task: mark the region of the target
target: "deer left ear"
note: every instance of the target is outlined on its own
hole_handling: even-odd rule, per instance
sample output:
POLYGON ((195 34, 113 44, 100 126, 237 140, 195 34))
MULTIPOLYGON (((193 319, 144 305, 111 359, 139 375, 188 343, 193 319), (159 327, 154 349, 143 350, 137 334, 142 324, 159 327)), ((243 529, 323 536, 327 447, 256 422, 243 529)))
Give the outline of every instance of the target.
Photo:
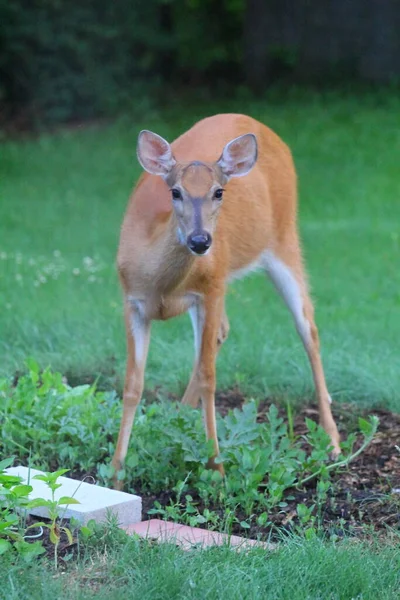
POLYGON ((249 133, 236 138, 229 142, 224 148, 221 156, 217 163, 223 172, 228 178, 233 177, 240 177, 249 173, 256 163, 258 151, 257 144, 257 140, 254 134, 249 133))

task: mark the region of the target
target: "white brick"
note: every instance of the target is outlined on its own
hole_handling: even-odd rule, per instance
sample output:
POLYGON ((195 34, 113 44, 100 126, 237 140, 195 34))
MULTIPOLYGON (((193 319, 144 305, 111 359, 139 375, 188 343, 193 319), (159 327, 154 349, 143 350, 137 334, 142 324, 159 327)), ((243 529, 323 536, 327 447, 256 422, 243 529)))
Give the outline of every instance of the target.
MULTIPOLYGON (((61 476, 57 480, 62 486, 55 491, 55 499, 65 496, 74 497, 81 504, 72 504, 64 511, 65 507, 60 508, 61 512, 67 519, 72 517, 84 524, 93 519, 99 522, 105 521, 109 512, 116 515, 121 526, 127 526, 141 521, 142 501, 138 496, 71 479, 67 477, 61 476)), ((44 481, 33 479, 36 474, 43 474, 42 471, 19 466, 6 469, 8 474, 17 475, 23 478, 24 482, 32 486, 33 490, 30 495, 30 499, 38 498, 51 499, 51 491, 44 481)), ((39 507, 28 510, 30 514, 41 517, 47 517, 48 513, 46 507, 39 507)))

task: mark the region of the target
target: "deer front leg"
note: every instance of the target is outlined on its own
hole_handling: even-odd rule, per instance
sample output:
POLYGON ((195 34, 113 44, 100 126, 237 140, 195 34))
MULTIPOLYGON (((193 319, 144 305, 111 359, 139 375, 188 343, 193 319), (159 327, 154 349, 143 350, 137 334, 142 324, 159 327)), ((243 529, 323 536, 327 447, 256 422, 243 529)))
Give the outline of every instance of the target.
POLYGON ((218 344, 218 335, 224 308, 224 296, 214 294, 205 298, 199 304, 196 310, 198 327, 197 345, 198 351, 194 372, 183 402, 188 403, 190 396, 194 399, 201 397, 204 414, 204 419, 207 439, 212 439, 214 450, 208 466, 224 474, 223 464, 216 464, 215 459, 219 453, 216 424, 215 405, 216 373, 216 359, 218 344))
POLYGON ((134 307, 127 303, 125 306, 125 318, 127 342, 127 349, 128 353, 125 382, 123 396, 123 412, 117 444, 113 459, 112 464, 116 472, 113 482, 115 488, 121 490, 123 486, 123 481, 117 479, 117 472, 122 469, 127 452, 130 437, 137 406, 140 402, 143 390, 144 378, 144 373, 148 350, 150 337, 150 325, 149 321, 143 319, 139 311, 134 307))
POLYGON ((230 326, 228 318, 226 312, 225 305, 224 308, 221 320, 218 336, 217 340, 218 346, 218 350, 222 345, 227 339, 229 334, 230 326))

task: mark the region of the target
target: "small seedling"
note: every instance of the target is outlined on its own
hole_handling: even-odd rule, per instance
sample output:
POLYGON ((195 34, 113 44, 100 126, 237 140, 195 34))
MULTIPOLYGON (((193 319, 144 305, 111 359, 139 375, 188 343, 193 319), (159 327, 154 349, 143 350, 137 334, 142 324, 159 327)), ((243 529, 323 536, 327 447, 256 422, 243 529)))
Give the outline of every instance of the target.
POLYGON ((63 496, 56 500, 55 495, 56 490, 60 488, 62 484, 58 483, 58 478, 62 475, 66 473, 69 469, 61 469, 53 473, 47 473, 35 475, 34 479, 40 480, 46 483, 51 492, 51 500, 47 500, 43 498, 37 498, 29 502, 27 506, 28 509, 32 508, 47 507, 50 523, 40 522, 29 527, 45 527, 49 529, 50 535, 50 540, 54 545, 54 560, 55 568, 57 568, 58 546, 63 532, 66 534, 69 544, 73 544, 73 538, 71 530, 67 527, 62 525, 58 521, 60 514, 60 509, 64 509, 64 514, 67 507, 71 504, 79 504, 79 501, 72 497, 67 496, 63 496))

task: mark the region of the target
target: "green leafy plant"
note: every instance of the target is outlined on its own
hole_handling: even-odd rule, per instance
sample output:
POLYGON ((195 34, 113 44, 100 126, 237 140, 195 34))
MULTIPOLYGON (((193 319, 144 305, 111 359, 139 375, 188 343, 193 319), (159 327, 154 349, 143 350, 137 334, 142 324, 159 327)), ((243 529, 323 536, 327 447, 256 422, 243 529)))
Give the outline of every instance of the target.
MULTIPOLYGON (((56 500, 55 493, 61 485, 58 481, 59 477, 68 471, 64 468, 53 473, 45 473, 36 475, 32 478, 44 481, 51 491, 51 499, 37 498, 30 498, 34 488, 28 484, 24 484, 21 477, 7 473, 6 469, 14 463, 14 456, 0 462, 0 555, 16 551, 26 562, 46 552, 41 538, 34 541, 28 541, 42 536, 42 530, 39 534, 32 535, 30 530, 47 528, 49 532, 49 539, 54 545, 54 563, 57 568, 58 548, 62 533, 66 534, 69 544, 73 543, 73 530, 77 531, 83 540, 87 541, 93 533, 93 521, 84 526, 71 520, 71 528, 63 524, 63 516, 68 505, 80 503, 73 497, 63 496, 56 500), (37 522, 27 525, 27 510, 38 507, 45 507, 48 513, 49 522, 37 522)), ((81 485, 77 481, 77 489, 81 485)))
POLYGON ((154 505, 154 508, 147 512, 151 515, 156 514, 166 519, 178 522, 182 522, 193 527, 206 524, 209 529, 214 529, 220 523, 220 519, 216 512, 206 508, 203 512, 200 512, 194 501, 192 496, 188 493, 183 496, 186 486, 187 477, 185 481, 180 481, 174 489, 176 496, 176 500, 170 500, 169 504, 164 507, 157 500, 154 505))
POLYGON ((61 534, 65 533, 68 539, 69 544, 73 544, 73 536, 71 530, 66 526, 62 525, 59 521, 60 514, 62 509, 66 509, 70 504, 80 504, 74 497, 63 496, 56 500, 55 495, 56 490, 60 488, 62 484, 58 483, 58 478, 69 470, 67 469, 61 469, 53 473, 47 473, 35 475, 34 479, 40 480, 46 483, 51 492, 51 499, 49 500, 42 498, 36 498, 32 500, 27 504, 27 508, 33 508, 44 507, 47 509, 50 523, 43 522, 35 523, 32 527, 44 527, 49 529, 50 536, 50 540, 54 545, 54 564, 57 569, 58 555, 58 547, 61 538, 61 534))
POLYGON ((67 384, 60 373, 47 369, 41 370, 33 359, 27 361, 27 372, 18 379, 17 385, 13 385, 13 378, 0 378, 0 455, 8 456, 13 454, 20 460, 34 464, 41 470, 50 471, 54 469, 54 465, 60 465, 87 473, 96 472, 98 464, 111 454, 113 448, 109 440, 114 439, 117 432, 120 406, 115 394, 96 391, 96 386, 85 385, 72 387, 67 384))
POLYGON ((13 464, 14 457, 0 461, 0 555, 16 550, 26 561, 30 561, 35 557, 46 552, 40 541, 32 542, 28 543, 25 539, 27 530, 26 525, 26 509, 29 503, 29 495, 32 491, 32 486, 21 483, 23 478, 9 474, 5 470, 13 464))

